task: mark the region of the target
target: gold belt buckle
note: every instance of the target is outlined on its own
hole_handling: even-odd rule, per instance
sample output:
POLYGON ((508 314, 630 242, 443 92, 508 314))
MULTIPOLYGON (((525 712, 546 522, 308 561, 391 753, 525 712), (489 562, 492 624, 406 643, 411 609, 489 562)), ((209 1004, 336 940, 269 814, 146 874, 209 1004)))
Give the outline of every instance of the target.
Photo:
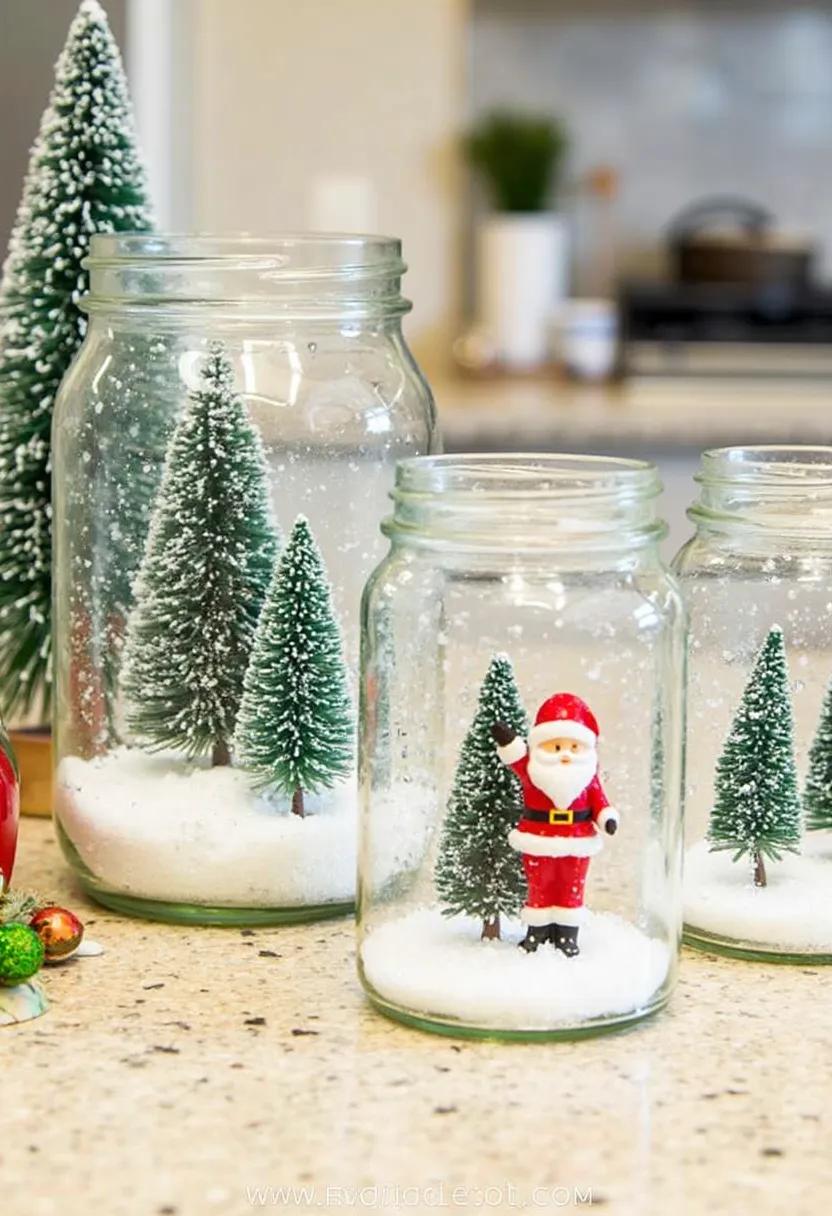
POLYGON ((574 812, 571 809, 561 810, 553 807, 549 813, 549 821, 550 825, 573 825, 574 812))

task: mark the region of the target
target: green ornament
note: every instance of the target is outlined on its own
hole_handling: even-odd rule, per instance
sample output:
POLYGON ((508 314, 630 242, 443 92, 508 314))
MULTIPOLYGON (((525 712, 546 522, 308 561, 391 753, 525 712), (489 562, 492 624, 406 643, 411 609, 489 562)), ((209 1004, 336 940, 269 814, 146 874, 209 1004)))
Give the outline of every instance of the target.
POLYGON ((44 947, 38 935, 28 926, 16 923, 0 925, 0 986, 13 987, 28 980, 38 972, 44 962, 44 947))

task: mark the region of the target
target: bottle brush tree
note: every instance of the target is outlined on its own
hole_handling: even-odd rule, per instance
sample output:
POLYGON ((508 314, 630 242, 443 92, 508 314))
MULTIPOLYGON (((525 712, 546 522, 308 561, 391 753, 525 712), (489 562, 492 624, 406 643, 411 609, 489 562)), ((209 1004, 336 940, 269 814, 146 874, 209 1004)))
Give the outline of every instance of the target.
POLYGON ((519 854, 508 845, 508 835, 517 822, 522 801, 522 788, 516 775, 498 758, 491 727, 502 721, 522 737, 527 733, 528 721, 517 690, 511 661, 501 654, 492 659, 480 690, 476 714, 462 744, 449 801, 435 869, 436 889, 446 915, 465 914, 482 919, 482 938, 500 938, 500 916, 516 914, 523 901, 525 882, 519 854))
POLYGON ((735 861, 746 854, 752 861, 754 885, 764 887, 767 882, 765 859, 779 860, 783 851, 798 851, 800 839, 800 803, 794 754, 793 719, 783 632, 777 627, 771 629, 759 652, 716 768, 715 801, 710 818, 708 837, 712 850, 733 850, 735 861))
POLYGON ((832 681, 826 690, 815 735, 810 749, 808 771, 803 796, 803 804, 806 827, 811 830, 832 830, 832 681))
POLYGON ((32 153, 0 287, 0 313, 4 322, 0 344, 0 699, 6 713, 27 712, 40 703, 45 713, 50 699, 51 619, 51 513, 50 434, 54 399, 60 382, 83 338, 86 323, 77 303, 87 287, 87 274, 81 265, 93 233, 148 230, 152 223, 144 173, 136 148, 130 104, 119 53, 98 0, 83 0, 57 64, 54 86, 32 153))
POLYGON ((260 436, 247 417, 242 398, 234 391, 232 367, 221 343, 214 342, 203 369, 200 388, 192 393, 173 433, 135 587, 135 604, 129 619, 122 674, 128 730, 137 741, 153 750, 168 748, 184 751, 190 759, 210 751, 214 765, 230 763, 230 745, 257 623, 273 566, 278 540, 270 509, 266 465, 260 436))
POLYGON ((291 797, 291 812, 302 817, 305 812, 305 794, 326 790, 350 773, 353 764, 355 727, 340 633, 333 609, 324 563, 305 517, 299 517, 278 563, 259 622, 245 682, 235 738, 235 760, 251 772, 256 788, 272 790, 291 797))

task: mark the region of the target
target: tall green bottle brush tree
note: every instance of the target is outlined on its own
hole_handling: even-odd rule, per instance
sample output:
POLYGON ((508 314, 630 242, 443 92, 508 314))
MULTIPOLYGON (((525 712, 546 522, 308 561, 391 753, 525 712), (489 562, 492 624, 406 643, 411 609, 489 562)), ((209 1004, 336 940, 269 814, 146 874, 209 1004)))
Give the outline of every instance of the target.
POLYGON ((305 795, 334 787, 337 781, 348 776, 353 766, 355 727, 341 640, 323 560, 305 518, 299 516, 276 569, 261 615, 246 675, 235 740, 236 761, 251 772, 256 787, 289 795, 293 814, 305 815, 305 795))
POLYGON ((27 712, 40 702, 48 709, 51 659, 51 488, 50 433, 54 400, 60 382, 83 338, 86 323, 77 303, 87 287, 87 275, 81 264, 93 233, 150 230, 152 220, 144 174, 135 143, 132 116, 122 64, 103 10, 97 0, 83 0, 56 67, 55 84, 33 149, 0 287, 0 310, 4 319, 0 352, 0 698, 7 713, 27 712))
POLYGON ((498 721, 509 725, 519 737, 526 736, 528 724, 509 658, 498 654, 492 660, 481 687, 475 717, 463 741, 449 801, 435 869, 436 890, 446 915, 466 914, 482 920, 482 939, 500 938, 501 930, 500 915, 516 915, 523 901, 525 883, 519 854, 508 845, 508 835, 517 822, 522 801, 522 788, 516 775, 498 758, 491 730, 498 721))
POLYGON ((801 811, 794 751, 794 726, 783 632, 777 627, 771 629, 758 654, 716 769, 715 802, 711 813, 708 837, 712 850, 733 850, 735 861, 746 855, 751 859, 754 885, 761 888, 767 885, 765 858, 778 861, 784 851, 798 852, 801 832, 801 811))
POLYGON ((128 728, 135 740, 153 750, 178 749, 191 758, 210 753, 213 765, 227 764, 251 649, 278 548, 278 537, 270 506, 267 472, 262 442, 233 383, 233 368, 221 343, 214 342, 202 370, 200 388, 192 392, 171 440, 135 589, 136 602, 129 619, 122 674, 128 728))

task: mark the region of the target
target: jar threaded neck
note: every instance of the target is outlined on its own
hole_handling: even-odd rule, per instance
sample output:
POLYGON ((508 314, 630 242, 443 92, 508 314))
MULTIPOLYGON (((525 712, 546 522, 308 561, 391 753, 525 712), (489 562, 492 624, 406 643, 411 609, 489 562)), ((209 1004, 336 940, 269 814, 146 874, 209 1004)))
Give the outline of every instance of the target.
POLYGON ((769 445, 757 447, 729 447, 703 452, 700 470, 695 478, 699 486, 699 499, 688 509, 688 516, 698 528, 709 531, 755 530, 785 536, 832 541, 832 446, 769 445))
POLYGON ((386 534, 425 544, 532 551, 578 546, 586 550, 632 549, 657 543, 665 534, 665 525, 656 515, 656 500, 662 488, 655 466, 647 462, 609 457, 551 454, 475 454, 414 458, 398 462, 393 493, 394 513, 383 525, 386 534))

